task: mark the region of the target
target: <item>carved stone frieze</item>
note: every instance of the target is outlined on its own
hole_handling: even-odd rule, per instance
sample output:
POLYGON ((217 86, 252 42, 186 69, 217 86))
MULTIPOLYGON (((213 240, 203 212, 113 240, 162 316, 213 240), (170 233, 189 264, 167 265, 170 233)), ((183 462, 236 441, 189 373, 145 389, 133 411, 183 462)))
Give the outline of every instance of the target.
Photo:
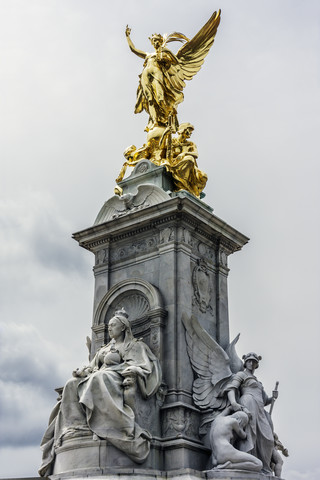
POLYGON ((197 255, 199 255, 207 261, 208 263, 213 264, 215 263, 215 252, 213 248, 209 246, 205 243, 201 241, 198 241, 194 246, 193 252, 197 255))
POLYGON ((174 240, 175 233, 174 228, 173 226, 169 226, 167 227, 166 227, 160 231, 160 244, 165 244, 169 242, 170 241, 174 240))
POLYGON ((153 235, 153 236, 146 238, 134 243, 117 248, 113 248, 110 257, 112 263, 117 262, 135 255, 140 254, 147 253, 152 250, 156 248, 159 242, 159 235, 153 235))
POLYGON ((199 423, 199 416, 197 412, 184 406, 175 406, 163 410, 164 415, 163 426, 163 434, 167 437, 188 437, 194 439, 198 439, 199 423))
POLYGON ((227 254, 224 250, 220 249, 218 253, 219 257, 219 265, 225 268, 228 268, 228 258, 227 254))
POLYGON ((191 247, 192 247, 194 243, 192 237, 190 230, 184 227, 180 227, 178 231, 179 238, 178 236, 179 241, 188 245, 191 247))
POLYGON ((96 252, 95 257, 95 266, 99 266, 107 264, 109 259, 109 252, 108 248, 103 248, 96 252))
POLYGON ((194 290, 193 302, 194 306, 196 303, 202 313, 206 313, 208 310, 213 316, 213 310, 210 304, 211 299, 212 295, 211 288, 210 275, 206 263, 203 259, 197 259, 197 265, 194 267, 192 275, 192 282, 194 290))

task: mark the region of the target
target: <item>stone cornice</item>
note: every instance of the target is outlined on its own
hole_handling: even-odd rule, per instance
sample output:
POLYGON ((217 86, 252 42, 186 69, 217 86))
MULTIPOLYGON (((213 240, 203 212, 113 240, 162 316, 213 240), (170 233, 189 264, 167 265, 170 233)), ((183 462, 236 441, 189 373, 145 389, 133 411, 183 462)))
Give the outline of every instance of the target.
POLYGON ((228 255, 241 249, 250 239, 210 212, 199 203, 194 201, 188 197, 182 198, 175 197, 165 202, 134 212, 123 217, 117 218, 100 225, 94 226, 73 234, 73 238, 78 241, 80 246, 93 252, 98 250, 109 243, 113 244, 127 238, 149 232, 154 229, 160 229, 162 225, 174 225, 183 224, 191 227, 193 231, 210 240, 213 244, 222 247, 228 255))

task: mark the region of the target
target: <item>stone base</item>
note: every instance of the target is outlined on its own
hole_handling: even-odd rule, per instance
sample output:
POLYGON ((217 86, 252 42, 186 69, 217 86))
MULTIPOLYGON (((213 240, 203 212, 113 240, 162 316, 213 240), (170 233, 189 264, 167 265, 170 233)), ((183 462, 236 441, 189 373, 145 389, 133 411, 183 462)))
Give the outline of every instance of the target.
POLYGON ((93 440, 92 435, 66 439, 64 439, 62 445, 56 450, 56 454, 53 471, 53 476, 68 475, 77 476, 78 472, 82 477, 83 471, 98 472, 98 475, 107 470, 112 472, 125 469, 149 471, 166 471, 190 468, 199 471, 209 468, 208 461, 209 457, 209 453, 208 449, 199 443, 183 438, 169 438, 164 441, 153 439, 151 445, 150 452, 144 463, 140 465, 132 460, 123 452, 104 440, 93 440))
MULTIPOLYGON (((63 473, 67 474, 72 473, 74 475, 85 470, 95 471, 100 472, 107 464, 109 469, 117 469, 136 468, 138 465, 125 454, 109 443, 104 440, 93 440, 91 435, 91 438, 87 437, 64 440, 62 446, 56 450, 56 456, 54 464, 53 475, 59 475, 63 473)), ((152 445, 147 459, 142 466, 147 469, 159 464, 159 450, 156 445, 152 445)))
POLYGON ((213 479, 228 480, 282 480, 280 478, 270 474, 264 474, 257 472, 251 472, 242 470, 222 469, 214 469, 209 471, 203 472, 205 474, 205 478, 209 480, 213 479))
POLYGON ((77 474, 73 472, 49 476, 50 480, 65 480, 69 479, 76 480, 83 480, 90 477, 90 480, 101 480, 102 475, 104 480, 130 480, 134 479, 139 480, 209 480, 213 479, 220 480, 282 480, 277 477, 270 475, 246 471, 228 469, 203 472, 190 469, 183 469, 167 471, 150 470, 145 468, 125 469, 113 469, 107 468, 103 469, 87 469, 77 474))
POLYGON ((165 166, 157 166, 149 160, 143 158, 136 166, 133 170, 130 176, 123 180, 118 184, 123 190, 123 194, 132 193, 136 191, 138 186, 145 184, 152 184, 162 188, 164 192, 173 192, 173 179, 171 173, 167 173, 165 166))

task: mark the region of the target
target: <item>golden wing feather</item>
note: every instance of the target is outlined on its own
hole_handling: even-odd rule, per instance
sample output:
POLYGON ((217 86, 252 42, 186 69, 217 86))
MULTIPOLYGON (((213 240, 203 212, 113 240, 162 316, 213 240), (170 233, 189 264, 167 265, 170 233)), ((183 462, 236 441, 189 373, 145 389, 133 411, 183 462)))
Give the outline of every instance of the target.
POLYGON ((180 70, 180 79, 182 75, 184 80, 191 80, 195 74, 199 71, 214 41, 217 30, 220 22, 221 14, 221 9, 217 12, 214 12, 208 21, 193 38, 182 46, 176 55, 179 60, 180 70))

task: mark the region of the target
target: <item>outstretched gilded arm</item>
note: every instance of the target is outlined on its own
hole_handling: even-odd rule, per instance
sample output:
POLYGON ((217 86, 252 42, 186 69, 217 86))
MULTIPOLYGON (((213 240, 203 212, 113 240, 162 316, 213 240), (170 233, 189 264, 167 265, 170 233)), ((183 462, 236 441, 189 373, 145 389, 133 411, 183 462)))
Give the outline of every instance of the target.
POLYGON ((138 56, 142 58, 144 58, 146 57, 146 53, 142 51, 137 49, 134 45, 130 37, 131 29, 130 29, 127 24, 125 32, 127 40, 130 50, 138 56))

